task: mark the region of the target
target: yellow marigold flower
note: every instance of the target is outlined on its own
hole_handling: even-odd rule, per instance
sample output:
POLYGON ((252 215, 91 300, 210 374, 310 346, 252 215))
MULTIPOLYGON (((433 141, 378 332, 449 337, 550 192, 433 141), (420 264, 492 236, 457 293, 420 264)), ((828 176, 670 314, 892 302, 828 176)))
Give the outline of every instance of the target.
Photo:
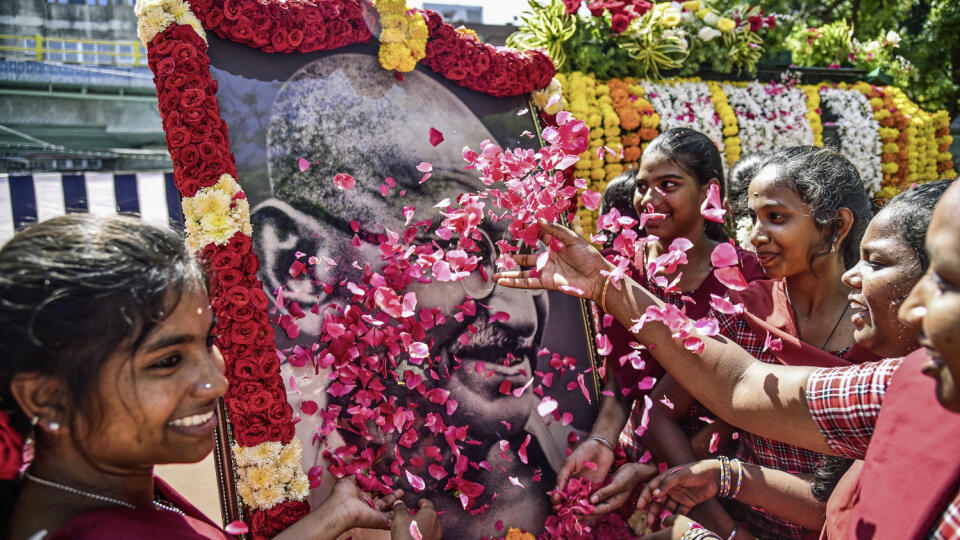
POLYGON ((661 24, 668 28, 672 28, 676 26, 680 22, 681 18, 679 13, 674 10, 666 10, 660 19, 661 24))
POLYGON ((701 9, 702 5, 700 0, 691 0, 683 2, 682 7, 683 9, 695 12, 701 9))
POLYGON ((591 179, 597 181, 605 179, 606 173, 603 168, 596 168, 591 171, 590 176, 591 179))

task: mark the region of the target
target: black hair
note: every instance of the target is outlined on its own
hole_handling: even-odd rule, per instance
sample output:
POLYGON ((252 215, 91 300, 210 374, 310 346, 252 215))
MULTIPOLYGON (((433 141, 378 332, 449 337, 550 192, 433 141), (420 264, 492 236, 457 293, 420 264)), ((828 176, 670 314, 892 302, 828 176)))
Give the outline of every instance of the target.
POLYGON ((761 170, 770 167, 776 167, 776 184, 793 189, 810 209, 817 229, 828 232, 827 239, 820 252, 812 254, 810 259, 811 267, 814 260, 829 253, 832 245, 831 239, 836 238, 842 222, 839 216, 839 209, 846 208, 852 213, 853 222, 849 232, 837 248, 847 270, 858 262, 860 240, 872 216, 872 205, 868 197, 857 169, 851 162, 834 150, 810 146, 796 146, 783 149, 772 154, 761 166, 761 170))
POLYGON ((816 465, 814 471, 814 476, 811 480, 811 490, 814 497, 817 501, 826 502, 833 492, 842 477, 852 465, 855 460, 849 458, 838 456, 822 456, 816 465))
MULTIPOLYGON (((17 374, 32 372, 53 376, 61 381, 67 422, 73 427, 79 414, 97 416, 95 391, 101 370, 107 359, 117 351, 135 352, 147 335, 175 309, 183 291, 195 286, 204 287, 203 273, 195 259, 189 254, 180 236, 172 230, 147 224, 137 218, 124 216, 99 217, 87 214, 72 214, 51 219, 21 230, 0 249, 0 374, 0 407, 10 413, 12 425, 25 434, 30 423, 12 396, 11 383, 17 374)), ((77 444, 80 436, 75 428, 69 431, 77 444)))
POLYGON ((769 156, 763 153, 749 153, 741 157, 730 169, 727 176, 726 195, 732 211, 731 221, 735 224, 737 220, 747 214, 747 193, 750 182, 760 169, 763 163, 769 156))
MULTIPOLYGON (((643 157, 659 155, 690 173, 701 186, 707 185, 713 177, 718 180, 721 201, 725 195, 724 186, 723 159, 717 146, 710 138, 698 131, 688 128, 672 128, 663 132, 650 142, 643 153, 643 157)), ((706 220, 705 230, 708 237, 714 240, 723 241, 727 238, 722 224, 706 220)))
POLYGON ((634 196, 636 189, 635 183, 637 172, 636 168, 624 172, 609 181, 603 192, 600 209, 600 215, 608 213, 612 208, 616 208, 620 214, 631 217, 635 219, 639 219, 634 203, 634 196))
POLYGON ((889 218, 893 227, 899 234, 916 252, 921 268, 921 272, 925 272, 929 266, 929 257, 925 249, 926 234, 932 217, 933 210, 940 198, 954 180, 941 180, 924 184, 917 185, 895 196, 880 212, 886 215, 891 214, 889 218))

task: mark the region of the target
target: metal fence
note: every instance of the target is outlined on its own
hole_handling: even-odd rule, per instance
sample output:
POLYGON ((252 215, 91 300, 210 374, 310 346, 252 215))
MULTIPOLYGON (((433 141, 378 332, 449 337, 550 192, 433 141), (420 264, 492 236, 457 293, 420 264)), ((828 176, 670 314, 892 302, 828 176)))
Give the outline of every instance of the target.
POLYGON ((96 65, 123 66, 147 66, 147 52, 138 40, 126 40, 122 41, 61 38, 47 38, 38 34, 32 36, 0 34, 0 57, 14 58, 42 62, 51 62, 96 65))

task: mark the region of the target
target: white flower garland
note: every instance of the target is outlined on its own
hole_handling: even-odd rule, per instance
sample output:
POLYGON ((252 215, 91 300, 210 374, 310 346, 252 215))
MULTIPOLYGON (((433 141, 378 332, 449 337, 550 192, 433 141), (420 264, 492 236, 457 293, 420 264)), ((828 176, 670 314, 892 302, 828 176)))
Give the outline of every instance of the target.
POLYGON ((871 195, 881 189, 882 177, 882 145, 879 135, 879 123, 875 120, 872 108, 868 100, 860 91, 844 89, 825 88, 820 90, 822 104, 838 117, 836 124, 840 141, 839 151, 857 167, 865 187, 871 195))
POLYGON ((653 83, 645 80, 643 84, 646 91, 646 95, 654 109, 660 117, 660 133, 672 128, 683 127, 694 129, 704 134, 717 144, 722 155, 725 148, 723 132, 723 124, 713 105, 709 86, 705 82, 653 83))
POLYGON ((183 0, 137 0, 135 6, 135 13, 138 19, 137 34, 145 47, 160 33, 173 24, 190 25, 206 44, 207 41, 202 24, 196 16, 192 13, 189 3, 183 0))
POLYGON ((744 85, 722 84, 722 88, 737 116, 741 146, 744 153, 762 152, 767 153, 791 146, 813 144, 813 134, 809 121, 806 117, 806 95, 801 89, 772 83, 768 84, 753 81, 744 85))
POLYGON ((303 500, 309 495, 309 481, 301 466, 302 446, 301 440, 295 437, 286 445, 276 442, 265 442, 252 447, 244 447, 234 444, 232 449, 236 467, 235 472, 237 492, 243 500, 244 504, 252 508, 268 509, 286 500, 303 500))
POLYGON ((225 245, 236 232, 241 232, 250 237, 252 233, 249 205, 238 184, 229 174, 223 174, 216 185, 200 189, 193 197, 183 198, 182 203, 185 219, 185 242, 191 253, 199 252, 209 244, 225 245))

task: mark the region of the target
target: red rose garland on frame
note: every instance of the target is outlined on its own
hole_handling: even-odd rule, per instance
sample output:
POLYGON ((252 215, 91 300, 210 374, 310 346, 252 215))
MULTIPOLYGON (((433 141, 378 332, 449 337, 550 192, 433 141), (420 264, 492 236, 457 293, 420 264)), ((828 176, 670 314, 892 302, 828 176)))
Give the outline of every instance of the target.
MULTIPOLYGON (((256 0, 227 0, 221 4, 215 0, 195 0, 190 6, 205 27, 224 39, 248 45, 269 53, 301 53, 335 49, 352 44, 369 42, 374 38, 364 22, 364 8, 359 1, 332 0, 313 2, 293 0, 285 2, 263 2, 256 0)), ((498 97, 521 95, 546 86, 556 73, 552 61, 541 51, 518 51, 484 44, 468 33, 458 32, 435 12, 422 10, 427 22, 429 33, 425 57, 421 62, 458 85, 498 97)))
MULTIPOLYGON (((210 296, 217 319, 217 343, 225 358, 227 376, 231 383, 225 398, 236 442, 242 447, 252 448, 267 442, 289 445, 295 440, 291 406, 287 403, 274 346, 274 333, 267 316, 268 300, 256 275, 259 265, 248 235, 239 230, 227 237, 199 247, 197 238, 188 238, 188 244, 202 249, 198 256, 205 261, 210 277, 210 296)), ((236 171, 228 140, 226 123, 219 117, 219 106, 215 97, 217 84, 209 74, 206 44, 191 26, 174 24, 155 36, 148 49, 148 62, 154 73, 168 146, 174 165, 175 183, 187 202, 195 196, 224 182, 235 184, 236 171)), ((255 538, 271 536, 281 531, 307 513, 310 505, 303 501, 287 500, 266 508, 253 508, 248 517, 255 538)), ((233 201, 246 201, 238 186, 231 198, 231 208, 236 206, 233 201)))

